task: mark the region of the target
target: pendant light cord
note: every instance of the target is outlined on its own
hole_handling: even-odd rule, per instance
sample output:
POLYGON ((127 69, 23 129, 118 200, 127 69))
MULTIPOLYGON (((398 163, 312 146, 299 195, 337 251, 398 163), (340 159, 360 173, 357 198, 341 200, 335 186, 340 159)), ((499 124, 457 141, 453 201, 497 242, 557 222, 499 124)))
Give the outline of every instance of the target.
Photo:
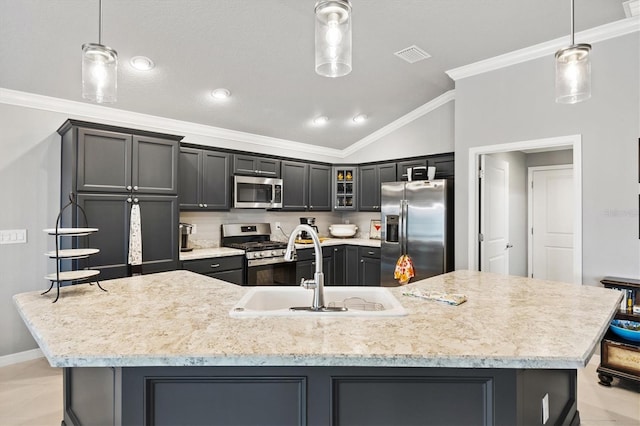
POLYGON ((102 0, 99 0, 99 26, 98 24, 99 31, 98 44, 102 45, 101 37, 102 35, 102 0))
POLYGON ((571 41, 570 45, 573 46, 575 45, 574 34, 575 30, 574 29, 574 0, 571 0, 571 41))

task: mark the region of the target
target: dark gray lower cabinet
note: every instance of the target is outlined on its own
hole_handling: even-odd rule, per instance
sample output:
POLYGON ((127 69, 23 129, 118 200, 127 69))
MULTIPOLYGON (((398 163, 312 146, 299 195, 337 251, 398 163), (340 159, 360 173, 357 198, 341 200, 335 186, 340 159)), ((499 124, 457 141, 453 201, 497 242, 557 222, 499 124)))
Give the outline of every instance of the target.
POLYGON ((182 261, 182 269, 187 270, 239 285, 243 284, 245 280, 244 265, 244 256, 240 255, 236 256, 231 256, 182 261))
MULTIPOLYGON (((299 284, 303 278, 306 279, 313 279, 314 277, 316 267, 315 258, 315 252, 313 248, 307 249, 297 250, 296 273, 296 283, 299 284)), ((331 247, 323 247, 323 263, 324 285, 334 285, 332 273, 331 272, 333 268, 333 261, 331 247)))
MULTIPOLYGON (((179 213, 177 196, 110 194, 92 194, 80 193, 77 197, 78 205, 85 210, 89 226, 98 228, 99 232, 78 240, 76 244, 100 249, 100 252, 87 259, 78 260, 77 267, 79 269, 90 266, 101 271, 99 278, 104 280, 129 276, 128 263, 129 226, 131 207, 135 202, 140 205, 143 262, 141 266, 142 273, 150 273, 174 270, 178 267, 178 220, 179 213)), ((73 212, 72 226, 85 226, 79 212, 73 212)))
POLYGON ((359 268, 358 247, 354 246, 345 245, 341 246, 333 247, 333 268, 332 273, 334 285, 354 286, 359 284, 358 274, 359 268))
POLYGON ((359 284, 366 286, 380 286, 381 273, 380 268, 381 264, 380 255, 380 248, 366 247, 358 247, 358 253, 360 258, 359 279, 359 284))
POLYGON ((580 421, 576 400, 577 370, 515 369, 498 369, 359 367, 214 367, 64 368, 64 422, 69 426, 96 424, 123 425, 320 425, 526 425, 541 424, 541 402, 545 394, 549 395, 549 424, 578 425, 580 421))

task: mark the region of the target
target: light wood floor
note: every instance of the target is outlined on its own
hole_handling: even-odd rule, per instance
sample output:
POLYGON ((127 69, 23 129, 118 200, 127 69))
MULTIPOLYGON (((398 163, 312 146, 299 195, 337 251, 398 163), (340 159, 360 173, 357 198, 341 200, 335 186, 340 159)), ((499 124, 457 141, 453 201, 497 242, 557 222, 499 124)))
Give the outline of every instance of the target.
MULTIPOLYGON (((34 360, 0 368, 0 426, 59 426, 62 419, 62 383, 61 370, 50 367, 44 358, 34 360)), ((615 379, 610 389, 597 384, 596 368, 599 363, 599 356, 594 356, 588 366, 578 372, 578 406, 583 426, 640 426, 640 385, 629 382, 622 382, 615 379)))

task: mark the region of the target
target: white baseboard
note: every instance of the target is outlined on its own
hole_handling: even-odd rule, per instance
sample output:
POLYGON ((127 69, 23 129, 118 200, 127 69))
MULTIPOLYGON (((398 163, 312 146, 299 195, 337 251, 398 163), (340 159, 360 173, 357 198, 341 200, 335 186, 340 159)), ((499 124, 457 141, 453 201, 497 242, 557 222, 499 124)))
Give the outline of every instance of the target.
POLYGON ((3 367, 43 357, 44 355, 40 349, 33 349, 17 353, 1 356, 0 357, 0 367, 3 367))

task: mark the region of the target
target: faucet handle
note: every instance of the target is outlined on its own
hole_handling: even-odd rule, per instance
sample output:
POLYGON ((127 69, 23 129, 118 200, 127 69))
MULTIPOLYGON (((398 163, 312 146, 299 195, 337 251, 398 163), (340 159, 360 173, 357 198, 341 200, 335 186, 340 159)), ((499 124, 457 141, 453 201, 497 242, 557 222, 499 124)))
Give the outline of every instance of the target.
POLYGON ((300 284, 300 286, 306 289, 313 289, 317 288, 317 283, 312 279, 306 280, 308 279, 302 278, 300 284))

